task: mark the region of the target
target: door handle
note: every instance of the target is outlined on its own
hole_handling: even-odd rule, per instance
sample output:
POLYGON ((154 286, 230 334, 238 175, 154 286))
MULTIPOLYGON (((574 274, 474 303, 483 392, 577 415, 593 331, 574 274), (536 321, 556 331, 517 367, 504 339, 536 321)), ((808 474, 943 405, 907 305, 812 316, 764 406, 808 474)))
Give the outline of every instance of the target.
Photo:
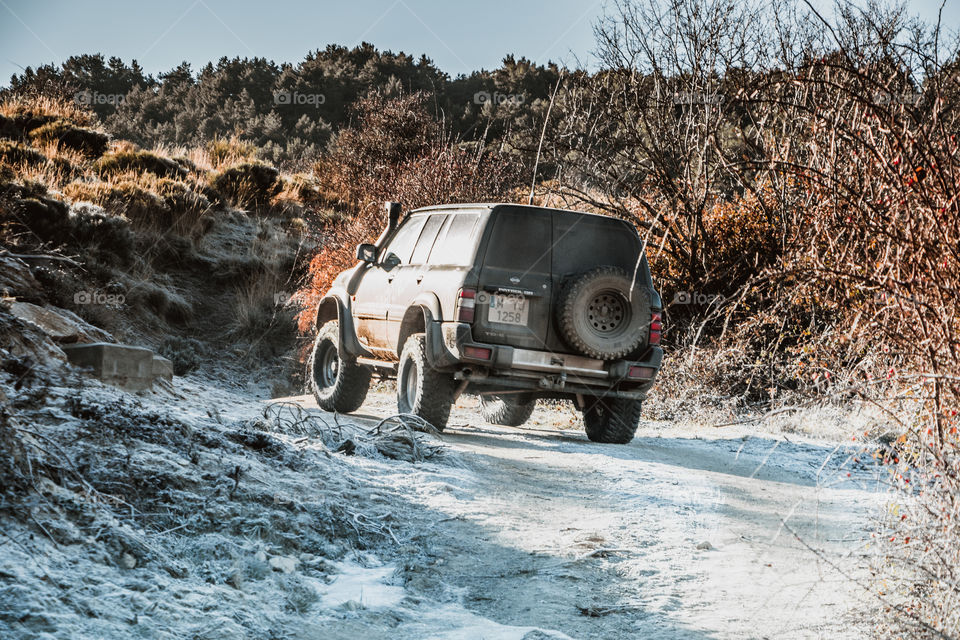
POLYGON ((419 274, 416 279, 416 283, 419 284, 420 284, 423 279, 424 275, 423 274, 419 274))

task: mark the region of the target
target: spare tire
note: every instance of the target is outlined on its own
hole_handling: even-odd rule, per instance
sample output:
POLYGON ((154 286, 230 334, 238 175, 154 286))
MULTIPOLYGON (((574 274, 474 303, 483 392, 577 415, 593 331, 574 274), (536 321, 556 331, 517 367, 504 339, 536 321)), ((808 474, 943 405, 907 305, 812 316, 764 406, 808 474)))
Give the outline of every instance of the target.
POLYGON ((585 356, 606 360, 621 358, 636 350, 646 339, 650 317, 649 295, 645 287, 634 287, 631 294, 631 279, 624 270, 617 267, 603 266, 570 279, 562 289, 558 300, 557 317, 559 330, 564 340, 574 349, 585 356))

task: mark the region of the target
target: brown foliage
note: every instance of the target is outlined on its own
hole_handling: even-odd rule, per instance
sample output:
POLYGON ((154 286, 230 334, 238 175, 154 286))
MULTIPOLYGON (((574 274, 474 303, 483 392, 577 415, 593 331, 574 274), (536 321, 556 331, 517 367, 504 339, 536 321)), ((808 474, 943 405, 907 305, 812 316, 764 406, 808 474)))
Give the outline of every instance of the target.
POLYGON ((301 331, 309 328, 314 306, 330 285, 337 274, 355 263, 355 246, 360 243, 373 241, 383 228, 382 203, 387 200, 400 201, 407 210, 433 204, 501 200, 509 197, 512 189, 523 180, 520 167, 504 155, 486 150, 471 151, 461 148, 435 123, 426 110, 424 95, 416 94, 388 100, 377 95, 361 100, 358 109, 358 125, 340 133, 331 154, 315 167, 320 192, 348 215, 347 219, 327 221, 319 230, 323 246, 311 262, 307 284, 299 294, 305 309, 300 316, 301 331))

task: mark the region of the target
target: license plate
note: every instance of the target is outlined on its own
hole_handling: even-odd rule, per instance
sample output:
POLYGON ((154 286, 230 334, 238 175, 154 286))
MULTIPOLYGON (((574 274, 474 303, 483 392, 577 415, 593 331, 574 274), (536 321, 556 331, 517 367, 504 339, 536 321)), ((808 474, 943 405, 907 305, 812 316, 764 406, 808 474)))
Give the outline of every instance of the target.
POLYGON ((490 299, 488 315, 488 322, 495 323, 526 326, 528 319, 528 306, 526 298, 518 295, 509 295, 491 294, 490 299))

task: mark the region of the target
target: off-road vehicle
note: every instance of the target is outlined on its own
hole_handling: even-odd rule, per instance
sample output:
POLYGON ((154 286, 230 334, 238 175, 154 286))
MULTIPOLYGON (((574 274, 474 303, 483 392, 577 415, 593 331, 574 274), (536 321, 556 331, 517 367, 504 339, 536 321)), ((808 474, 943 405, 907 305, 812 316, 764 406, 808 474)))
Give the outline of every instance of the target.
POLYGON ((462 392, 479 394, 482 417, 495 424, 518 426, 530 417, 537 399, 571 399, 583 413, 587 437, 596 442, 629 443, 637 428, 641 404, 661 365, 661 300, 654 288, 638 234, 630 224, 614 218, 572 211, 511 204, 456 204, 416 209, 400 220, 401 206, 387 202, 387 225, 377 242, 357 247, 358 265, 340 274, 316 309, 317 335, 308 367, 308 381, 321 409, 351 413, 363 404, 373 373, 396 379, 399 412, 416 414, 441 430, 447 422, 452 404, 462 392))

